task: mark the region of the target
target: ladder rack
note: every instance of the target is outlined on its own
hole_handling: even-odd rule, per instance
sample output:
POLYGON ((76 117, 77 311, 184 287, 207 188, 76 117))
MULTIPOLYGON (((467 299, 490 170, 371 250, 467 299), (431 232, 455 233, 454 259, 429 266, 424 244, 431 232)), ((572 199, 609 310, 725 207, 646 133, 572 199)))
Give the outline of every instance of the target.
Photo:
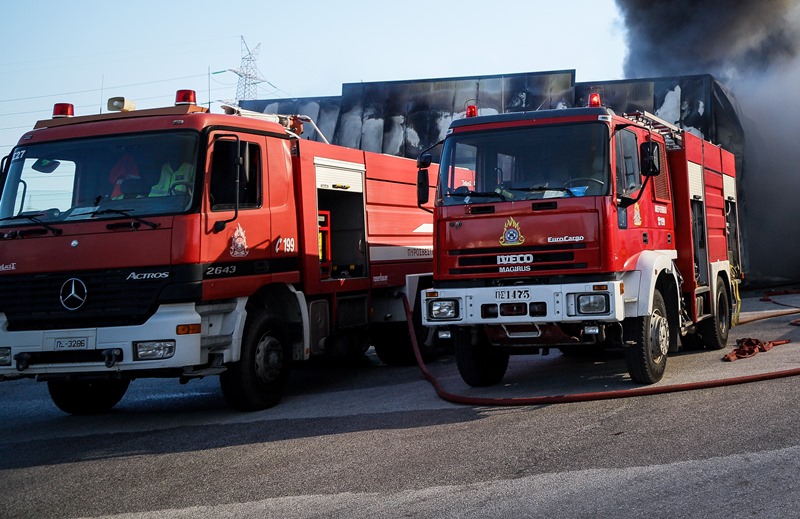
POLYGON ((681 149, 683 146, 683 139, 682 130, 678 127, 646 111, 638 111, 628 114, 623 114, 623 117, 647 127, 660 134, 664 137, 667 148, 671 150, 681 149))

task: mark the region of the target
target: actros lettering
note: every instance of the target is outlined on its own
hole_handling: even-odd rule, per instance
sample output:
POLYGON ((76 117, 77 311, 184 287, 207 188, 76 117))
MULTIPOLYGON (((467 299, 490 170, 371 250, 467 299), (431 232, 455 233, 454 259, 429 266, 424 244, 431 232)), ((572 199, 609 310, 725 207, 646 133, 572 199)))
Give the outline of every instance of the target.
POLYGON ((165 279, 169 277, 169 272, 140 273, 131 272, 126 279, 127 281, 132 280, 146 280, 165 279))

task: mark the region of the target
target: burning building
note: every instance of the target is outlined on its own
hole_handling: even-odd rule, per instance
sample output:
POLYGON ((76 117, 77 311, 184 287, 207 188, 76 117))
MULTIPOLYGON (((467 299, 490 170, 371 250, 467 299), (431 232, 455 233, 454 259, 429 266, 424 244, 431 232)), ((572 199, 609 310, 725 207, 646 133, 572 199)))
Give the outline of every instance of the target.
MULTIPOLYGON (((577 83, 572 70, 451 78, 343 84, 341 96, 292 99, 251 100, 240 102, 243 109, 269 113, 299 113, 313 117, 323 134, 333 143, 365 150, 414 158, 442 138, 451 121, 464 116, 467 104, 477 104, 481 115, 508 112, 527 111, 584 105, 589 92, 601 92, 605 104, 621 114, 644 110, 722 146, 737 156, 745 268, 750 282, 774 282, 800 279, 800 229, 790 229, 777 223, 788 218, 796 222, 796 205, 790 192, 798 192, 797 159, 779 169, 772 159, 766 166, 761 153, 753 152, 753 143, 769 137, 753 131, 760 126, 738 108, 736 98, 714 75, 697 72, 697 67, 686 67, 687 74, 657 75, 657 68, 642 69, 655 74, 649 77, 631 73, 639 59, 631 52, 627 63, 629 79, 623 80, 577 83), (786 249, 796 261, 786 261, 786 249), (773 237, 766 229, 775 229, 773 237)), ((773 159, 800 152, 795 145, 769 155, 773 159)), ((321 140, 312 129, 304 138, 321 140)), ((640 52, 651 52, 650 46, 644 45, 640 52)), ((634 10, 626 10, 628 17, 634 17, 634 10)), ((651 5, 643 2, 621 2, 632 4, 651 5)), ((640 28, 633 23, 632 35, 640 28)), ((647 59, 661 59, 654 55, 647 59)))

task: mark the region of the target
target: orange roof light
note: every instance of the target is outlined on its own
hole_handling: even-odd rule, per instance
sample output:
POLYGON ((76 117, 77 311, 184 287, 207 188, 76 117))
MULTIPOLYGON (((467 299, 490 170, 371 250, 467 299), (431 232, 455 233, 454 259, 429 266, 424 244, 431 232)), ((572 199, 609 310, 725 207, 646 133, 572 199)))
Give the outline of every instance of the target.
POLYGON ((52 117, 55 118, 74 117, 74 105, 70 103, 55 103, 53 109, 53 113, 52 117))
POLYGON ((196 94, 194 90, 178 90, 176 94, 175 103, 176 106, 181 105, 196 105, 196 94))
POLYGON ((599 93, 591 93, 589 96, 588 107, 602 107, 601 99, 599 93))

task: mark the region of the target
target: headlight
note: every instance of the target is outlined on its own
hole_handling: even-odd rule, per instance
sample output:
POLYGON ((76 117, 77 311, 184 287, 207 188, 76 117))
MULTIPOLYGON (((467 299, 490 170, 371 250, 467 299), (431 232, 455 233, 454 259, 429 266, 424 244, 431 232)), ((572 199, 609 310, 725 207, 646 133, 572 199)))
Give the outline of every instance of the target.
POLYGON ((150 360, 167 359, 173 357, 175 352, 175 340, 168 340, 166 341, 152 341, 136 342, 133 344, 134 354, 134 360, 150 360))
POLYGON ((429 302, 428 307, 429 313, 428 311, 429 318, 433 320, 450 319, 454 319, 458 317, 458 301, 450 299, 438 299, 429 302))
POLYGON ((580 294, 577 298, 578 313, 583 314, 601 314, 608 313, 609 304, 608 303, 609 299, 607 294, 580 294))

